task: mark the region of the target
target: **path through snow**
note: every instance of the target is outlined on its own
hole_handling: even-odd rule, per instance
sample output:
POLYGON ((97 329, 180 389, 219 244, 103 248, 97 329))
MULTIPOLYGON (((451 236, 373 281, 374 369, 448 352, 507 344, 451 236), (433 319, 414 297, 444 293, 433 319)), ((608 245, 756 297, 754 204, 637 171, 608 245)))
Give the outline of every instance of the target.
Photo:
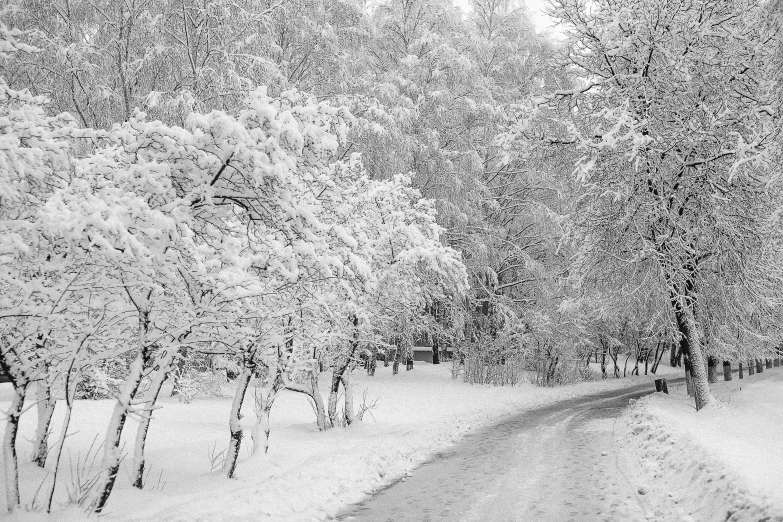
POLYGON ((627 474, 629 454, 617 450, 626 429, 617 419, 630 400, 649 393, 649 384, 570 400, 529 411, 477 432, 414 471, 410 476, 340 515, 338 519, 355 521, 410 520, 456 520, 471 521, 540 520, 575 521, 592 520, 623 521, 646 520, 652 508, 646 504, 643 493, 627 474))

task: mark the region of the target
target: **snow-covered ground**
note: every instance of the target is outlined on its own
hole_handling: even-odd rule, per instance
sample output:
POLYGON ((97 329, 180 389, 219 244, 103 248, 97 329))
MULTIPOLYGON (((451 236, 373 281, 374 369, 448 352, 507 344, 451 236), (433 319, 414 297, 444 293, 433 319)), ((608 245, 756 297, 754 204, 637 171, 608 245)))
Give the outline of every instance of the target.
POLYGON ((670 387, 670 395, 658 394, 640 399, 624 416, 629 428, 627 442, 636 457, 636 478, 639 489, 656 508, 661 520, 738 520, 783 520, 783 406, 783 368, 773 368, 740 381, 735 373, 733 381, 714 384, 712 390, 717 402, 697 413, 692 399, 687 396, 683 385, 670 387))
MULTIPOLYGON (((609 380, 555 388, 537 388, 527 383, 513 387, 472 386, 450 378, 450 365, 417 364, 413 371, 391 376, 391 368, 379 367, 375 378, 356 371, 353 381, 358 406, 366 392, 367 403, 377 400, 377 407, 366 414, 363 422, 318 433, 310 405, 302 395, 284 392, 279 396, 272 411, 272 428, 269 453, 250 458, 244 445, 235 480, 224 479, 219 470, 213 471, 212 458, 227 446, 230 399, 201 399, 185 405, 173 399, 164 399, 153 420, 148 441, 148 464, 152 466, 145 491, 131 489, 127 468, 123 468, 104 518, 115 520, 322 520, 334 515, 341 508, 390 483, 466 433, 509 414, 555 401, 653 380, 654 376, 609 380)), ((78 519, 84 516, 76 507, 64 507, 77 469, 88 463, 81 475, 83 481, 96 471, 89 466, 104 434, 112 401, 77 401, 73 421, 57 495, 58 506, 53 520, 78 519)), ((32 409, 23 416, 18 443, 21 466, 22 500, 29 507, 46 473, 28 463, 36 415, 32 409)), ((0 385, 0 409, 7 410, 10 394, 10 384, 0 385)), ((43 515, 27 512, 14 515, 14 519, 43 519, 43 515)), ((252 423, 252 399, 244 411, 248 424, 252 423)), ((136 422, 131 420, 125 431, 130 438, 135 432, 136 422)), ((52 426, 59 432, 62 410, 57 412, 52 426)), ((662 364, 659 373, 681 372, 662 364)), ((0 501, 0 514, 5 512, 4 499, 0 501)))

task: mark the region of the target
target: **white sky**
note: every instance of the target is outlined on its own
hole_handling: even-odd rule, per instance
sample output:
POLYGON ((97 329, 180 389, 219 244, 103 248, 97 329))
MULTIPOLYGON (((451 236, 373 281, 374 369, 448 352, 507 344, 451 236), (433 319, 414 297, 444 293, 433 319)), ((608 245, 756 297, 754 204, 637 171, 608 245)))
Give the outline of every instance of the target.
MULTIPOLYGON (((530 13, 532 22, 536 25, 537 30, 539 33, 552 28, 552 20, 542 12, 545 0, 522 0, 527 7, 530 13)), ((453 0, 454 5, 455 5, 466 11, 470 9, 469 4, 469 0, 453 0)))

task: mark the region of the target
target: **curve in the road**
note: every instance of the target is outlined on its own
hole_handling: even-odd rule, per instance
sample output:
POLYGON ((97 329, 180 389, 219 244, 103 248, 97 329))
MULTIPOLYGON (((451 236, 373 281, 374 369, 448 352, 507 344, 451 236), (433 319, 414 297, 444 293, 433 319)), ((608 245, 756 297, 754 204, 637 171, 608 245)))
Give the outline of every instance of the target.
POLYGON ((519 414, 471 434, 452 447, 440 453, 406 477, 338 515, 337 520, 364 521, 521 521, 532 520, 555 521, 622 521, 645 520, 650 511, 635 486, 626 478, 623 452, 612 452, 620 434, 616 422, 619 413, 634 399, 650 393, 650 383, 559 402, 519 414))

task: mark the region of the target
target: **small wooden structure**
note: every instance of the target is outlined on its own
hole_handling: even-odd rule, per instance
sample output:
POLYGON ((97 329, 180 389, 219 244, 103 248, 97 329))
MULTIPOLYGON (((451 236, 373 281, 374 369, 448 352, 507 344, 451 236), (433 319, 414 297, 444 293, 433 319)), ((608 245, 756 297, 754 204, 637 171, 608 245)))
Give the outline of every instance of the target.
POLYGON ((662 392, 666 394, 668 394, 668 390, 667 383, 665 378, 658 378, 660 379, 655 379, 654 383, 655 383, 656 392, 662 392))
MULTIPOLYGON (((413 360, 419 362, 433 363, 435 358, 432 344, 431 340, 420 339, 415 342, 413 348, 413 360)), ((445 343, 441 343, 446 346, 439 346, 439 362, 443 362, 449 360, 453 357, 453 352, 450 346, 445 343)))

